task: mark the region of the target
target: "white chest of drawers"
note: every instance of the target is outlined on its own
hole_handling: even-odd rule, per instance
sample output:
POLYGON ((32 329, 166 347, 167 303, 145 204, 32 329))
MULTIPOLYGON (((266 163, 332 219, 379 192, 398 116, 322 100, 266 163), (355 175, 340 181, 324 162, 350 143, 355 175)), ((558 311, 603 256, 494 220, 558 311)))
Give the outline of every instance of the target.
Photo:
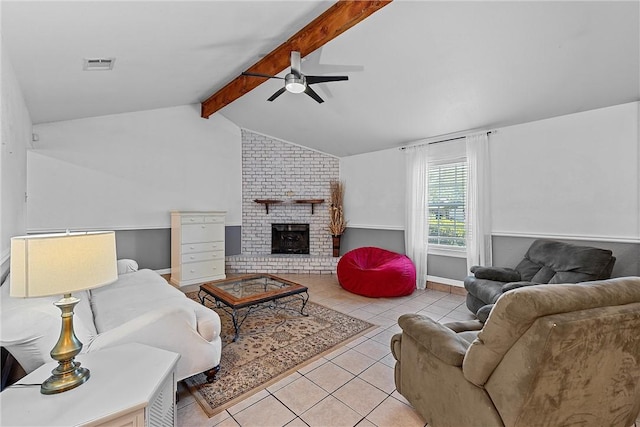
POLYGON ((225 271, 225 218, 226 212, 222 211, 195 212, 171 211, 171 283, 178 286, 186 286, 226 278, 225 271))

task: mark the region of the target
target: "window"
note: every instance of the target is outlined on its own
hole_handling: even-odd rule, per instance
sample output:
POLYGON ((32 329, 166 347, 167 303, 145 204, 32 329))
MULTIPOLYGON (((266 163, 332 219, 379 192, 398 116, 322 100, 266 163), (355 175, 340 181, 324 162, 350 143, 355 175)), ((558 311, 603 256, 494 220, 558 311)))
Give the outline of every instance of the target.
POLYGON ((430 245, 439 245, 449 249, 462 249, 466 248, 465 237, 465 205, 467 186, 467 165, 465 160, 447 163, 433 164, 429 166, 428 179, 428 222, 429 226, 428 241, 430 245))

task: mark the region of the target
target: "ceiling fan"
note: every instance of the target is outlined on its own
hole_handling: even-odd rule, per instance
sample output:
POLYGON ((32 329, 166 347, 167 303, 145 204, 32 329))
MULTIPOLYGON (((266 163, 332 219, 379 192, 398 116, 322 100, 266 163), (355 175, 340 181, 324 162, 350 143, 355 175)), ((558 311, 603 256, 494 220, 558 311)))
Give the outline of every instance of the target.
POLYGON ((259 73, 243 72, 242 75, 256 77, 280 79, 284 80, 284 87, 275 92, 272 96, 267 99, 271 102, 286 91, 293 93, 300 93, 304 92, 319 103, 325 102, 310 86, 313 84, 348 80, 348 76, 318 76, 304 75, 301 71, 301 59, 300 52, 291 51, 291 68, 289 73, 284 77, 273 76, 259 73))

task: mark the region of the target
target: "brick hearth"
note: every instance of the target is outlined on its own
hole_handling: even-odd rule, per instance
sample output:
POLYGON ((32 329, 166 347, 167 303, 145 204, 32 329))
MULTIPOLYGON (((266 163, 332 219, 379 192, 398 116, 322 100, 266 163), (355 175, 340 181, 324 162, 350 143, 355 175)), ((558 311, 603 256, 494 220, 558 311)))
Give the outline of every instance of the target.
POLYGON ((301 274, 335 274, 339 257, 333 257, 306 255, 276 254, 268 254, 266 255, 235 255, 226 257, 226 270, 227 274, 249 273, 269 273, 274 274, 278 273, 301 274))

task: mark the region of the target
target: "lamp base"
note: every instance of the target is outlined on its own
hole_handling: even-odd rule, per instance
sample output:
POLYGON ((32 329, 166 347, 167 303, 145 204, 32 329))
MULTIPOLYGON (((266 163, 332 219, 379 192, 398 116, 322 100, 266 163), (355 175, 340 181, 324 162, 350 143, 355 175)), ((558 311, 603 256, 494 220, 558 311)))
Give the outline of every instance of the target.
POLYGON ((46 380, 41 385, 41 393, 46 395, 61 393, 72 389, 86 382, 90 377, 90 371, 86 368, 80 367, 80 363, 71 360, 69 364, 61 362, 58 367, 51 371, 53 375, 46 380))
POLYGON ((59 364, 56 368, 52 370, 52 376, 43 382, 41 386, 41 394, 52 394, 61 393, 72 389, 86 382, 90 376, 90 370, 80 367, 81 363, 74 360, 75 356, 79 354, 82 348, 82 344, 75 335, 73 327, 73 310, 75 306, 80 300, 74 297, 70 294, 65 294, 62 299, 54 303, 61 311, 62 325, 59 339, 50 353, 52 359, 57 360, 59 364))

